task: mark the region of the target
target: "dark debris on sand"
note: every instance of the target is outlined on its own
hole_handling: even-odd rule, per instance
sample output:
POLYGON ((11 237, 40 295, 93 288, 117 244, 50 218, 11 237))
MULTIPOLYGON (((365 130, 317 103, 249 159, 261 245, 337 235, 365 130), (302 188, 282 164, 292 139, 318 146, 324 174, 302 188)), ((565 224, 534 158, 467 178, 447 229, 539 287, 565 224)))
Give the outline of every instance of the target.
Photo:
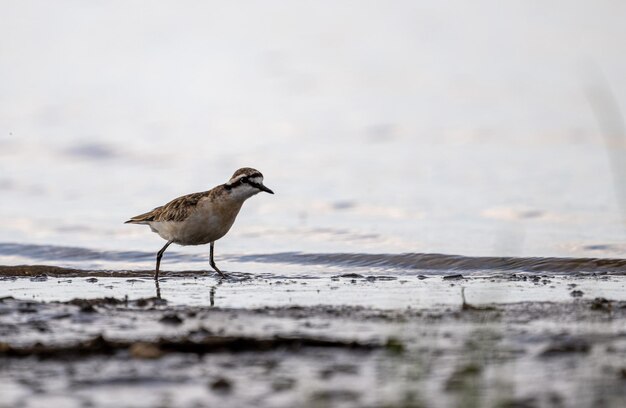
MULTIPOLYGON (((60 278, 87 278, 87 282, 94 283, 98 281, 97 278, 110 278, 114 277, 121 278, 153 278, 154 274, 154 270, 85 270, 70 268, 45 265, 20 265, 14 266, 0 265, 0 278, 30 277, 34 281, 46 281, 49 277, 60 278)), ((160 275, 164 277, 187 277, 195 275, 199 273, 207 273, 204 271, 160 271, 160 275)))
MULTIPOLYGON (((423 401, 461 401, 466 397, 479 406, 593 406, 602 397, 611 403, 626 400, 623 384, 626 333, 619 329, 626 320, 626 302, 602 298, 569 298, 567 302, 529 302, 488 304, 468 303, 461 288, 459 303, 438 307, 388 310, 349 305, 283 306, 242 309, 176 305, 157 298, 134 299, 109 297, 45 303, 4 297, 0 301, 0 382, 28 387, 32 384, 33 399, 61 395, 79 398, 75 385, 88 386, 89 395, 102 395, 115 387, 133 385, 143 397, 147 395, 145 384, 157 384, 174 398, 181 387, 195 387, 214 406, 227 397, 233 406, 273 407, 277 397, 288 406, 316 407, 321 406, 431 406, 423 401), (527 380, 500 374, 495 382, 490 375, 495 372, 506 373, 521 366, 528 367, 526 375, 539 384, 535 393, 506 394, 506 389, 521 389, 527 380), (550 388, 549 373, 560 372, 560 383, 572 385, 565 390, 550 388), (48 389, 41 377, 56 372, 55 386, 48 389), (379 384, 392 392, 380 394, 362 384, 379 384), (603 384, 595 390, 593 384, 603 384)), ((151 406, 147 399, 137 406, 151 406)), ((193 406, 175 402, 171 406, 193 406)))
POLYGON ((152 342, 144 340, 140 343, 120 340, 110 340, 101 335, 86 341, 63 345, 45 345, 38 343, 31 346, 20 346, 14 347, 7 343, 0 343, 0 356, 11 357, 26 357, 33 356, 45 358, 55 358, 82 357, 90 355, 111 354, 118 351, 127 351, 137 344, 141 344, 145 348, 151 347, 160 352, 166 352, 203 354, 221 352, 235 353, 252 351, 259 352, 265 352, 279 349, 295 351, 304 348, 336 348, 356 350, 370 350, 381 347, 376 344, 298 336, 284 337, 276 336, 269 338, 261 338, 241 336, 207 336, 201 340, 191 340, 185 336, 179 339, 160 339, 152 342))

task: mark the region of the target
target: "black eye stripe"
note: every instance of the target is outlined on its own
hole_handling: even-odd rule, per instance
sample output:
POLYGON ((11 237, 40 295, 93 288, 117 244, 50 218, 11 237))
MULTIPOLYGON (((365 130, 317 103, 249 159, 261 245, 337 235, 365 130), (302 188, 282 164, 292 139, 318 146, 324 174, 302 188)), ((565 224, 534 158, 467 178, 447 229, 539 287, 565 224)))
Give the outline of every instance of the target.
POLYGON ((257 183, 250 180, 250 178, 261 177, 263 176, 259 174, 251 174, 253 175, 245 176, 240 178, 235 182, 229 185, 225 183, 225 187, 227 190, 231 190, 233 188, 243 184, 247 184, 258 189, 260 189, 260 184, 257 183))

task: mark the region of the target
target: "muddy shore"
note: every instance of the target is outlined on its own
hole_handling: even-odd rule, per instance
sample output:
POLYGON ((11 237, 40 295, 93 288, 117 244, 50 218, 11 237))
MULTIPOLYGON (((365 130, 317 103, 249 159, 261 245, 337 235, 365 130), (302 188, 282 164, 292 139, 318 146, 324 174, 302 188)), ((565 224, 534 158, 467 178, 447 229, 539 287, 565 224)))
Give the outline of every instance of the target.
POLYGON ((398 276, 375 274, 291 279, 240 274, 221 282, 206 274, 167 273, 161 284, 162 299, 156 298, 150 274, 121 271, 104 274, 75 270, 53 276, 62 269, 29 266, 20 274, 0 270, 0 407, 62 406, 135 407, 167 406, 196 407, 216 405, 274 407, 443 407, 452 406, 475 407, 620 407, 626 405, 626 277, 619 275, 560 275, 504 274, 487 276, 431 275, 398 276))

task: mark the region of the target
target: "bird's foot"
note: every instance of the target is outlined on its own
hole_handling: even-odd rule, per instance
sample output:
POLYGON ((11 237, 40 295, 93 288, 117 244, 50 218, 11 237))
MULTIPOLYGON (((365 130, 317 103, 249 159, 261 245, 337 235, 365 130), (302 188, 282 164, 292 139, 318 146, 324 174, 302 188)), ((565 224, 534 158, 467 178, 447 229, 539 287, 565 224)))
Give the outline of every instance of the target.
POLYGON ((218 278, 221 280, 222 279, 228 279, 229 277, 229 275, 220 271, 218 271, 217 274, 218 274, 218 278))

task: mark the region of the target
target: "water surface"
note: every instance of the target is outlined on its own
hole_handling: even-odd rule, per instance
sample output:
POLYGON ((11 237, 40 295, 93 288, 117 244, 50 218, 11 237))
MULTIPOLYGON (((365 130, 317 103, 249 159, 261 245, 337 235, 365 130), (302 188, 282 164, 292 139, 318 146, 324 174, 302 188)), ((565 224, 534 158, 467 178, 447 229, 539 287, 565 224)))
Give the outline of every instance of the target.
MULTIPOLYGON (((69 246, 97 252, 156 252, 164 243, 145 227, 122 225, 123 221, 186 193, 205 190, 226 181, 239 166, 260 168, 276 196, 256 196, 245 205, 232 231, 216 244, 218 261, 227 264, 238 254, 329 253, 385 254, 434 253, 474 256, 565 257, 623 257, 626 253, 623 216, 615 187, 623 184, 623 177, 607 159, 624 153, 619 144, 607 148, 585 90, 598 84, 585 73, 590 65, 603 74, 618 103, 626 93, 626 56, 618 39, 626 37, 623 4, 554 1, 538 10, 530 4, 397 2, 395 8, 362 2, 339 7, 333 2, 295 6, 287 2, 249 4, 244 10, 233 5, 198 4, 181 6, 162 2, 151 8, 118 3, 68 3, 64 6, 26 2, 3 4, 4 23, 0 29, 0 78, 0 243, 69 246)), ((0 264, 45 262, 44 253, 66 264, 78 259, 44 252, 2 251, 0 264)), ((142 257, 92 257, 85 268, 145 267, 148 260, 142 257)), ((205 256, 207 248, 173 248, 165 262, 205 256)))

